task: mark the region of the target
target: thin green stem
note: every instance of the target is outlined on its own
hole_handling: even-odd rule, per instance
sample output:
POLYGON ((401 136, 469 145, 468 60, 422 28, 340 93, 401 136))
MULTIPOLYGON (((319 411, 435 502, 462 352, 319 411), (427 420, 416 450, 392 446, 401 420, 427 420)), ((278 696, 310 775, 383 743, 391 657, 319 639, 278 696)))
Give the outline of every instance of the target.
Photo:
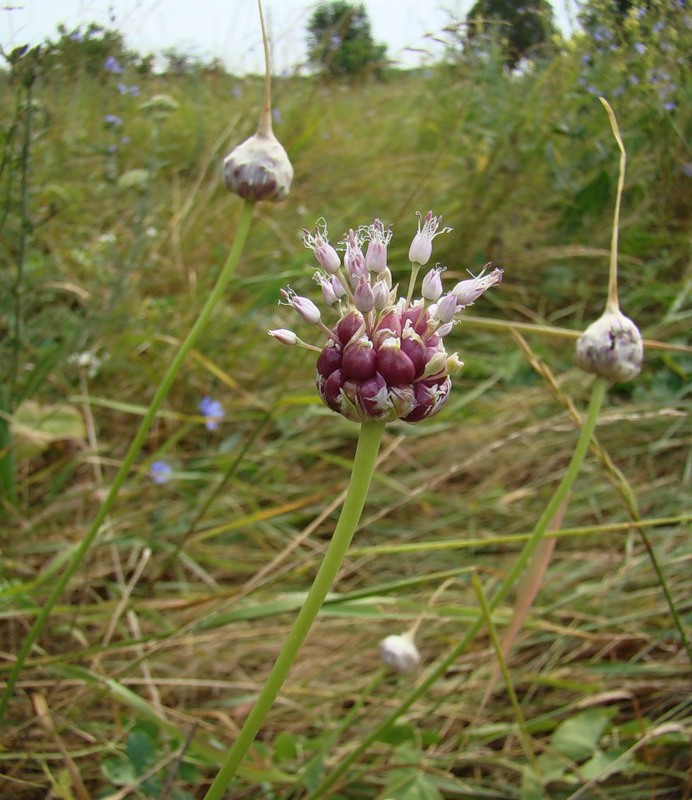
POLYGON ((478 574, 474 571, 471 576, 473 587, 477 597, 485 625, 488 631, 505 684, 506 690, 513 708, 520 733, 521 742, 527 759, 540 782, 540 770, 534 752, 530 736, 503 652, 502 646, 493 620, 491 611, 478 574))
POLYGON ((57 602, 97 537, 103 524, 111 510, 135 460, 139 454, 158 411, 166 397, 185 359, 209 321, 215 307, 221 299, 231 279, 244 248, 250 227, 254 203, 245 202, 242 209, 237 233, 226 262, 204 306, 186 338, 181 344, 152 399, 147 411, 124 459, 114 479, 108 494, 85 536, 62 575, 58 579, 25 639, 9 674, 6 687, 0 702, 0 720, 4 717, 8 702, 25 661, 57 602))
POLYGON ((610 105, 602 96, 598 98, 604 107, 608 115, 613 135, 618 145, 620 152, 619 174, 617 188, 612 231, 607 302, 606 309, 612 311, 617 311, 619 307, 617 279, 617 264, 618 242, 621 201, 624 185, 626 165, 626 153, 616 117, 610 105))
POLYGON ((234 744, 229 751, 218 773, 203 800, 222 800, 225 792, 276 699, 294 661, 337 575, 361 516, 374 470, 384 427, 383 423, 362 423, 347 494, 335 531, 317 574, 300 611, 284 643, 270 674, 261 691, 234 744))
MULTIPOLYGON (((599 377, 594 382, 587 415, 573 454, 564 476, 517 559, 488 604, 490 610, 494 611, 514 586, 543 537, 552 519, 574 483, 582 464, 594 432, 607 386, 606 380, 599 377)), ((324 795, 355 761, 364 752, 403 714, 443 676, 470 644, 484 623, 483 614, 479 614, 463 638, 454 646, 446 657, 430 670, 421 682, 379 725, 375 726, 319 786, 309 795, 308 800, 316 800, 324 795)))

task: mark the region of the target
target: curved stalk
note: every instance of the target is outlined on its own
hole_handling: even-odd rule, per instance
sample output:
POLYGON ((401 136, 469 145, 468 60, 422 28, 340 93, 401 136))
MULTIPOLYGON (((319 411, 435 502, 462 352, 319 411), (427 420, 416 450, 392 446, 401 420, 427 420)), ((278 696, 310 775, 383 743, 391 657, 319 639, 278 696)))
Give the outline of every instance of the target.
POLYGON ((49 617, 54 607, 100 532, 102 526, 112 508, 133 464, 138 456, 157 413, 168 393, 186 357, 203 331, 229 283, 242 253, 250 227, 254 203, 244 202, 237 233, 226 262, 204 306, 186 338, 181 344, 166 372, 141 422, 140 426, 114 479, 108 494, 87 533, 64 571, 58 579, 23 642, 14 664, 8 676, 6 687, 0 702, 0 720, 3 716, 17 680, 26 659, 49 617))
POLYGON ((262 689, 233 746, 229 751, 221 768, 206 794, 203 800, 222 800, 229 785, 276 699, 294 661, 337 575, 361 516, 374 470, 385 423, 362 423, 347 494, 332 538, 317 574, 300 611, 286 639, 269 676, 262 689))
MULTIPOLYGON (((588 411, 573 454, 564 476, 513 566, 488 604, 489 611, 494 611, 514 586, 543 537, 558 509, 568 495, 581 467, 594 431, 607 386, 607 381, 599 376, 594 382, 588 411)), ((367 734, 363 739, 309 796, 307 800, 315 800, 322 797, 347 770, 361 754, 365 752, 383 733, 443 676, 470 644, 484 624, 484 615, 480 613, 465 635, 441 662, 436 665, 421 682, 384 720, 367 734)))

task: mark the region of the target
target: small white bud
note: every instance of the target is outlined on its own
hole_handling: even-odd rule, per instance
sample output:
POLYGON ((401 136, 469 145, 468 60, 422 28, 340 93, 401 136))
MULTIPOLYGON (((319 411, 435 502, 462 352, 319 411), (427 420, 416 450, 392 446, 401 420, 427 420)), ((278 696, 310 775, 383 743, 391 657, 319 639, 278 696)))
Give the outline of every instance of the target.
POLYGON ((588 327, 577 341, 575 359, 577 366, 584 370, 606 378, 614 382, 623 382, 631 380, 639 374, 643 359, 643 347, 641 335, 636 325, 618 310, 606 310, 602 316, 588 327))
POLYGON ((268 331, 268 334, 287 346, 295 346, 298 342, 298 338, 295 333, 287 329, 276 329, 268 331))
POLYGON ((416 669, 419 665, 421 660, 420 654, 411 636, 408 632, 401 635, 390 635, 381 641, 379 645, 380 655, 382 660, 387 666, 400 673, 409 673, 416 669))

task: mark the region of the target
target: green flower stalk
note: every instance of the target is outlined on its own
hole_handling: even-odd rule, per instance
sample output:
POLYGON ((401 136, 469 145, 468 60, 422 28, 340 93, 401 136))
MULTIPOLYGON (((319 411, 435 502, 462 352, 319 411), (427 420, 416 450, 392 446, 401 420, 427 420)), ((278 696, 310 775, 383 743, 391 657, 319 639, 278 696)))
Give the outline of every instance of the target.
MULTIPOLYGON (((420 299, 410 301, 417 270, 430 259, 440 220, 429 211, 411 244, 412 276, 407 297, 397 299, 387 261, 387 248, 392 232, 378 220, 366 227, 350 230, 343 242, 344 262, 329 242, 326 225, 322 220, 313 233, 304 230, 304 245, 313 251, 319 267, 316 276, 325 303, 336 311, 340 320, 330 329, 323 321, 319 306, 289 289, 281 291, 283 301, 327 339, 321 348, 304 342, 287 328, 268 331, 280 344, 299 346, 318 352, 316 379, 319 396, 328 407, 352 421, 362 423, 348 490, 336 529, 313 584, 253 708, 204 799, 221 800, 271 708, 339 570, 360 519, 373 473, 385 423, 398 419, 413 423, 437 414, 445 406, 451 387, 450 375, 463 366, 456 354, 448 355, 442 342, 455 323, 455 316, 503 278, 501 269, 462 281, 444 297, 439 267, 432 270, 424 277, 420 299)), ((391 637, 382 644, 382 657, 391 667, 403 672, 415 669, 420 657, 412 641, 405 637, 391 637)))

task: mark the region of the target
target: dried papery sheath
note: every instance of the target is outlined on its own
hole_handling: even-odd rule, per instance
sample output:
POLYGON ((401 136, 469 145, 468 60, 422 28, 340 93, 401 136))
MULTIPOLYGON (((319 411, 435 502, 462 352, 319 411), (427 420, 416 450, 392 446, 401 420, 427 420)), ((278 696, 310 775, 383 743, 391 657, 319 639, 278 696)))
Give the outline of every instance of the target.
POLYGON ((389 635, 380 642, 379 647, 381 659, 389 668, 401 673, 409 673, 415 670, 419 666, 421 659, 420 654, 411 635, 408 633, 401 635, 389 635))
MULTIPOLYGON (((398 298, 391 286, 391 272, 384 265, 391 231, 377 219, 372 225, 350 230, 342 242, 345 252, 342 265, 328 243, 326 225, 322 219, 313 233, 304 232, 304 243, 313 250, 320 266, 330 274, 329 278, 318 271, 316 276, 324 302, 341 316, 330 328, 313 302, 290 291, 282 290, 283 299, 306 321, 316 327, 324 338, 316 366, 316 384, 321 399, 332 410, 355 422, 388 422, 400 419, 412 423, 432 417, 445 407, 451 391, 451 376, 460 370, 463 363, 456 353, 447 353, 443 338, 450 333, 463 306, 501 280, 502 272, 498 269, 470 280, 462 293, 464 305, 454 291, 443 294, 441 267, 430 270, 422 281, 421 297, 414 299, 411 286, 410 296, 398 298)), ((426 252, 413 253, 419 259, 430 258, 440 219, 429 212, 424 221, 419 214, 418 246, 424 246, 426 252)), ((281 342, 288 343, 289 337, 283 331, 270 333, 281 342)))
POLYGON ((634 379, 640 372, 643 359, 643 347, 641 335, 636 325, 618 310, 606 310, 600 318, 589 326, 579 338, 576 345, 575 363, 582 369, 615 382, 624 382, 634 379))

